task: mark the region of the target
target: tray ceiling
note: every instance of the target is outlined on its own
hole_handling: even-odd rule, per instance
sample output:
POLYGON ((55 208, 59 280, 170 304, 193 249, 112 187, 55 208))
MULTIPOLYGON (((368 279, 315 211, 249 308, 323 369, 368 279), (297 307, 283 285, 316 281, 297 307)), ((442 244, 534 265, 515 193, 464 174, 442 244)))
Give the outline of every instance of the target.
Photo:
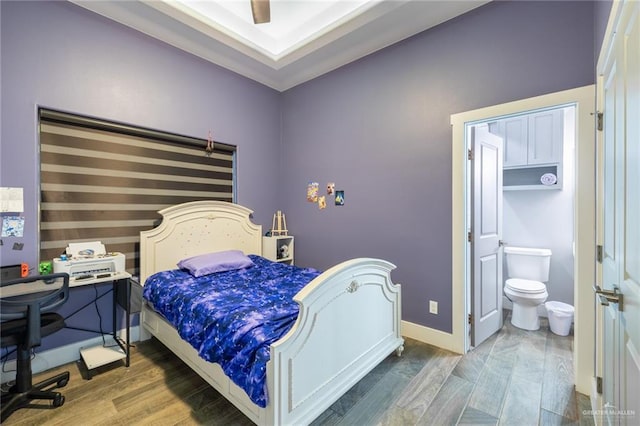
POLYGON ((76 4, 169 44, 280 91, 288 89, 469 11, 489 1, 483 0, 437 1, 425 0, 271 0, 271 23, 254 25, 251 14, 250 0, 228 0, 214 1, 192 0, 110 1, 70 0, 76 4))

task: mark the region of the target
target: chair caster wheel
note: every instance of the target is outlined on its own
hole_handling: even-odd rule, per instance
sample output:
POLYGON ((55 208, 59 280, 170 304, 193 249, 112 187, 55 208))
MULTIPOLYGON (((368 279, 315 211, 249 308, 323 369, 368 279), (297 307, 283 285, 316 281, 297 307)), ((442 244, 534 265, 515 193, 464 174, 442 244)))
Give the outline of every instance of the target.
POLYGON ((65 397, 63 395, 59 394, 55 396, 55 397, 53 400, 53 406, 55 407, 59 407, 63 405, 65 401, 65 397))

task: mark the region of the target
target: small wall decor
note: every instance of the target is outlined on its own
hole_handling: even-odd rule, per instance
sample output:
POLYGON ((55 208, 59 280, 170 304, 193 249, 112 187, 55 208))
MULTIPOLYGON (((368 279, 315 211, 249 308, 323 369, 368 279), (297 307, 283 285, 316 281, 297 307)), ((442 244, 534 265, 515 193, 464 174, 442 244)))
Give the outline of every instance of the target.
POLYGON ((16 213, 20 213, 24 212, 24 199, 23 192, 24 192, 22 187, 2 187, 0 190, 0 212, 4 213, 11 212, 16 213))
POLYGON ((285 215, 281 211, 277 211, 273 216, 273 220, 271 232, 271 236, 288 236, 288 231, 286 228, 286 220, 285 215))
POLYGON ((2 216, 2 224, 1 237, 20 237, 20 238, 24 236, 24 230, 25 218, 22 216, 2 216))
POLYGON ((327 195, 332 195, 334 193, 335 189, 335 183, 331 182, 327 184, 327 195))
POLYGON ((335 205, 338 206, 343 206, 345 202, 344 197, 344 190, 339 190, 335 191, 335 205))
POLYGON ((325 209, 326 207, 326 197, 324 196, 320 196, 318 199, 318 206, 320 210, 325 209))
POLYGON ((318 194, 319 186, 318 182, 310 182, 308 183, 307 192, 307 201, 315 203, 318 201, 318 194))

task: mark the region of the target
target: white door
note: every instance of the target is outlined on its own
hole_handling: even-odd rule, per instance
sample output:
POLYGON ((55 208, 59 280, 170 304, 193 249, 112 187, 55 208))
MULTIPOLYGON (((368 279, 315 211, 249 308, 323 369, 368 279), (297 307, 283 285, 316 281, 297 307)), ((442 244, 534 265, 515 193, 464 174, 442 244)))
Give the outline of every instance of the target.
POLYGON ((471 193, 471 215, 472 219, 470 235, 471 258, 471 345, 475 347, 502 327, 502 252, 501 248, 502 228, 502 138, 490 133, 487 123, 471 127, 471 172, 473 189, 471 193))
POLYGON ((600 180, 603 192, 601 207, 602 219, 599 224, 602 228, 602 274, 598 283, 604 291, 615 291, 622 295, 619 303, 614 303, 615 295, 607 300, 597 296, 603 302, 601 320, 599 324, 601 337, 597 351, 602 367, 602 402, 603 424, 640 425, 640 118, 640 2, 631 1, 612 5, 613 32, 611 37, 603 43, 605 54, 600 57, 605 59, 598 65, 601 102, 604 115, 603 136, 603 166, 600 180))
MULTIPOLYGON (((618 245, 616 239, 617 207, 615 189, 617 175, 615 166, 616 146, 615 136, 616 102, 618 86, 616 67, 609 68, 607 79, 604 83, 604 110, 606 111, 604 128, 603 171, 603 198, 602 223, 603 229, 602 252, 602 273, 601 288, 612 291, 615 285, 619 289, 618 277, 619 261, 618 245)), ((604 349, 602 353, 603 375, 602 391, 606 407, 619 405, 619 396, 615 387, 618 383, 619 371, 618 356, 619 304, 612 303, 604 307, 602 315, 602 344, 604 349)), ((607 423, 613 424, 612 419, 608 419, 607 423)))

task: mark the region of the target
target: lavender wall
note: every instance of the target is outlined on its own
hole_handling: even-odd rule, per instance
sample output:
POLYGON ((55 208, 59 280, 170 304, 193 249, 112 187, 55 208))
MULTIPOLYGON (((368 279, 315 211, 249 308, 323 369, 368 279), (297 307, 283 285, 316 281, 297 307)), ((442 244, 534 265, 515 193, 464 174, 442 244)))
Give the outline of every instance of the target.
POLYGON ((597 64, 598 55, 602 46, 610 12, 612 7, 612 0, 599 0, 594 3, 594 24, 595 28, 594 33, 594 41, 595 47, 594 51, 595 57, 594 61, 597 64))
MULTIPOLYGON (((271 214, 278 208, 285 211, 289 228, 296 237, 296 263, 323 268, 350 257, 371 256, 389 259, 398 266, 393 279, 403 284, 403 319, 445 331, 451 331, 451 114, 489 105, 590 84, 594 81, 594 44, 599 43, 593 27, 604 28, 605 11, 589 2, 496 2, 281 94, 65 2, 5 2, 0 2, 1 32, 1 103, 0 186, 24 186, 27 227, 23 252, 11 250, 12 238, 0 247, 3 264, 37 261, 37 185, 38 173, 36 109, 39 105, 203 138, 211 127, 217 140, 238 145, 238 201, 256 211, 255 221, 269 227, 271 214), (305 201, 305 186, 310 179, 323 185, 332 180, 346 192, 346 206, 329 206, 323 211, 305 201), (440 315, 426 313, 428 299, 439 301, 440 315)), ((90 298, 87 290, 70 302, 77 304, 90 298)))
POLYGON ((366 256, 385 258, 398 265, 392 278, 403 285, 403 319, 447 332, 452 328, 451 297, 451 114, 594 83, 594 4, 589 2, 494 2, 317 79, 287 91, 283 96, 282 208, 286 213, 289 228, 296 236, 296 263, 323 268, 347 258, 366 256), (345 190, 346 205, 340 207, 329 205, 324 211, 305 201, 305 187, 309 180, 319 181, 321 187, 334 180, 337 188, 345 190), (428 314, 428 299, 439 302, 439 315, 428 314))
MULTIPOLYGON (((4 238, 0 251, 2 265, 24 262, 37 265, 38 186, 39 164, 36 108, 42 106, 202 138, 212 129, 215 139, 238 146, 238 202, 254 210, 256 222, 270 226, 271 213, 279 207, 276 197, 280 135, 280 93, 162 43, 67 2, 2 2, 1 7, 1 89, 1 186, 23 187, 25 192, 25 238, 4 238), (23 251, 11 250, 14 242, 24 242, 23 251)), ((67 311, 93 297, 90 291, 73 290, 67 311)), ((82 316, 76 320, 82 324, 82 316)))

